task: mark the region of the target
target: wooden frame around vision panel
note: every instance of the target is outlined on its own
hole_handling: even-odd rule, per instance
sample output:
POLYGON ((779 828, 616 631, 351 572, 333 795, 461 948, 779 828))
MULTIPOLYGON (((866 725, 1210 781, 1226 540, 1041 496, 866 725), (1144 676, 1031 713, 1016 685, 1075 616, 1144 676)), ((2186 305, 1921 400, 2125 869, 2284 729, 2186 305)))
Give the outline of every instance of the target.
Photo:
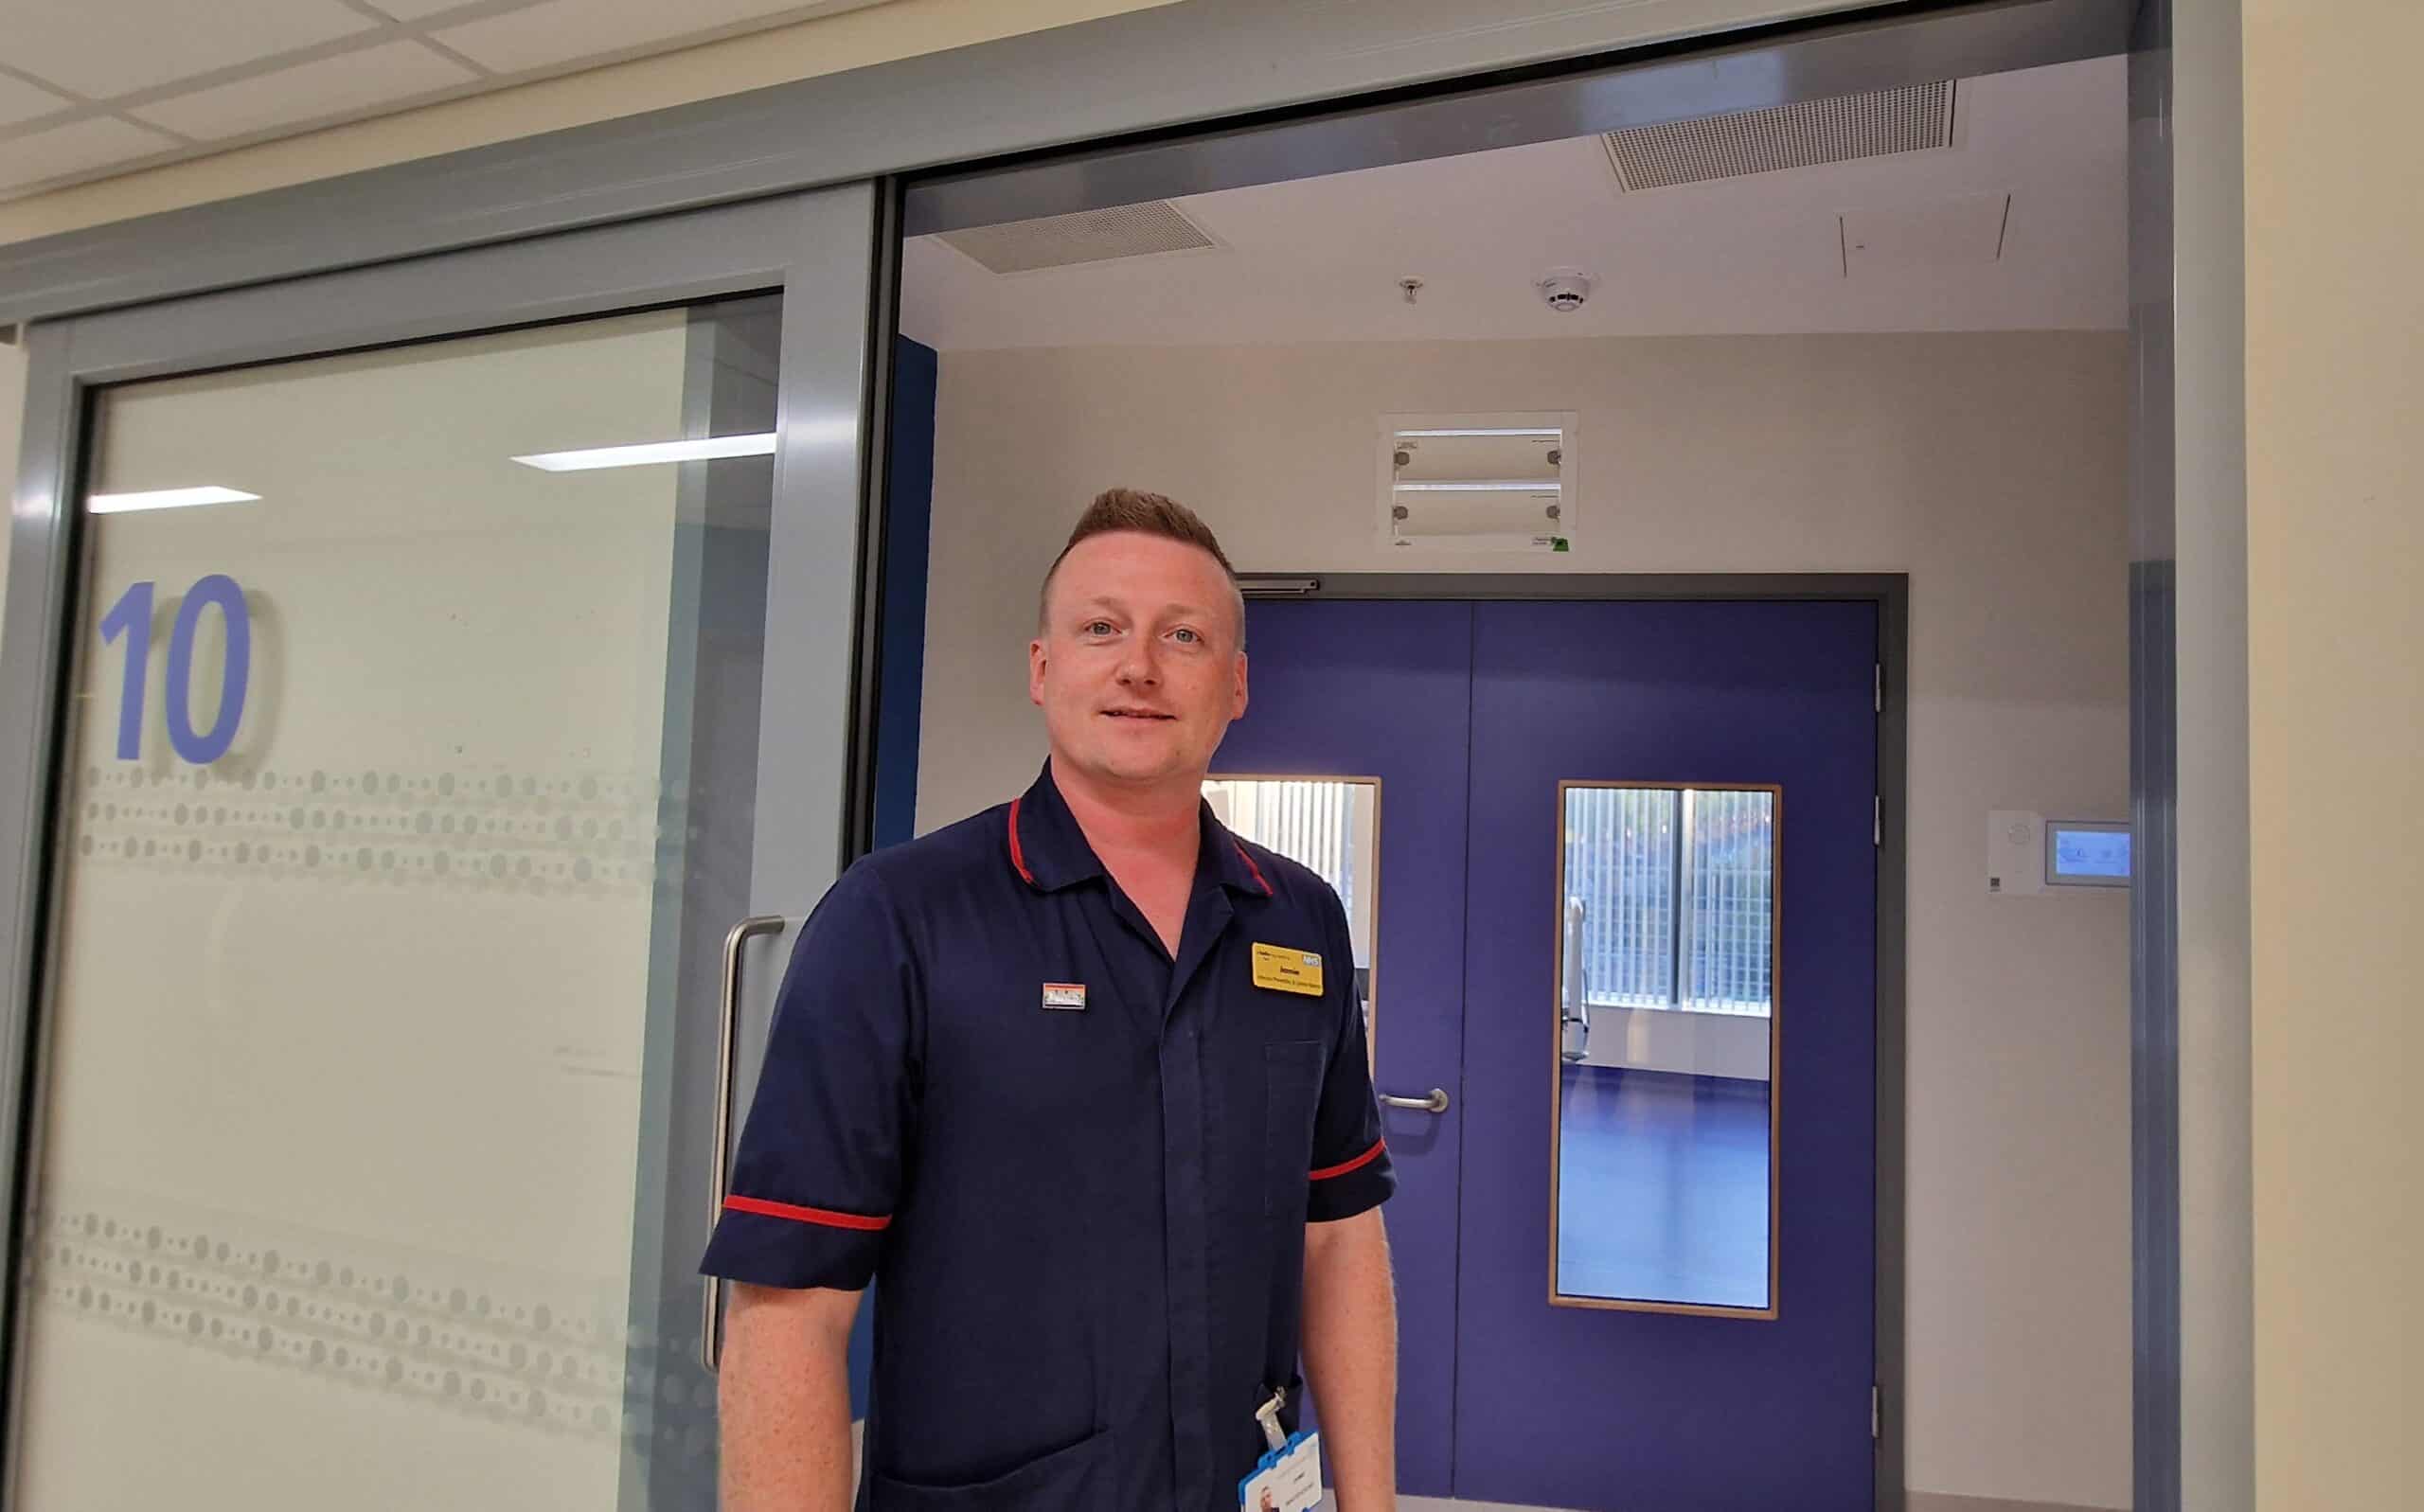
MULTIPOLYGON (((1377 1073, 1381 883, 1380 852, 1383 783, 1379 776, 1332 774, 1290 774, 1211 772, 1203 779, 1207 782, 1293 782, 1352 784, 1369 788, 1371 795, 1372 864, 1370 881, 1371 915, 1370 964, 1367 969, 1366 1028, 1367 1076, 1377 1073)), ((1348 918, 1351 952, 1353 918, 1348 918)), ((1350 956, 1349 965, 1350 982, 1354 965, 1350 956)))
POLYGON ((1781 937, 1784 792, 1774 784, 1561 779, 1558 785, 1553 926, 1555 942, 1551 1008, 1551 1104, 1547 1303, 1552 1307, 1775 1322, 1780 1312, 1781 937), (1564 999, 1564 916, 1567 793, 1577 790, 1665 791, 1678 792, 1757 792, 1771 795, 1770 976, 1768 1112, 1768 1206, 1767 1306, 1756 1308, 1700 1304, 1569 1296, 1558 1290, 1562 1149, 1563 1025, 1560 1016, 1564 999))

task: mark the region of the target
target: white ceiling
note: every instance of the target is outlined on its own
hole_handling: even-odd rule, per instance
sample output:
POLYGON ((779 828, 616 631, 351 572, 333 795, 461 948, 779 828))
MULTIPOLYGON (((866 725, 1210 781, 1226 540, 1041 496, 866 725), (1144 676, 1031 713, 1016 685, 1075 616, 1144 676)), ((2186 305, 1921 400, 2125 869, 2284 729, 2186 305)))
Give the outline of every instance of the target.
POLYGON ((875 4, 876 0, 0 0, 0 198, 8 198, 541 78, 875 4))
POLYGON ((1960 81, 1953 145, 1946 150, 1625 193, 1596 136, 1194 196, 1174 202, 1222 247, 996 276, 933 237, 912 240, 903 258, 903 332, 940 348, 1793 332, 2094 329, 2126 327, 2126 82, 2123 59, 2111 58, 1960 81), (1556 265, 1578 266, 1598 280, 1589 303, 1573 314, 1548 311, 1533 284, 1556 265), (1423 278, 1417 304, 1406 305, 1399 280, 1423 278))

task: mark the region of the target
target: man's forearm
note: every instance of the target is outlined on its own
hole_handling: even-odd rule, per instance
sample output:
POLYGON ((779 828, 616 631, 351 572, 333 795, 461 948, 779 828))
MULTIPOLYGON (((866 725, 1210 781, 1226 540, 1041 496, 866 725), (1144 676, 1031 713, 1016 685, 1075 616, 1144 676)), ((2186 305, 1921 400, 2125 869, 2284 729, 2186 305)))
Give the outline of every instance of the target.
POLYGON ((846 1351, 857 1293, 791 1292, 736 1286, 719 1376, 722 1506, 725 1512, 847 1512, 855 1491, 846 1351))
POLYGON ((1393 1281, 1380 1211, 1375 1209, 1348 1219, 1308 1227, 1304 1293, 1303 1353, 1321 1420, 1326 1455, 1337 1490, 1340 1512, 1393 1512, 1395 1502, 1394 1422, 1396 1377, 1396 1325, 1393 1281))

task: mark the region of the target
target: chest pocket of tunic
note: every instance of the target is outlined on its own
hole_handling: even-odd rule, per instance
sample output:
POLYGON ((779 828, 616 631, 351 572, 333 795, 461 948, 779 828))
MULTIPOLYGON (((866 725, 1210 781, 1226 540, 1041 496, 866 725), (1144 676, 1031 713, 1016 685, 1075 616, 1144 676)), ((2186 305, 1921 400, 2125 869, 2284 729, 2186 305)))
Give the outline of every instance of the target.
POLYGON ((1264 1207, 1267 1216, 1293 1215, 1301 1218, 1306 1211, 1314 1120, 1320 1092, 1326 1045, 1319 1041, 1265 1044, 1264 1207))

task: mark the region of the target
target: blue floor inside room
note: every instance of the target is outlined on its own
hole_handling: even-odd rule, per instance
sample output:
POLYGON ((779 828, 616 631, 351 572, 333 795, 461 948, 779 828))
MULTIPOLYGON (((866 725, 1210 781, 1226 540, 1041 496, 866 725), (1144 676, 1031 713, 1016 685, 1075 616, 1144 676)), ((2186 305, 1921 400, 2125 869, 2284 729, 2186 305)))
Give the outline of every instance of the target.
POLYGON ((1571 1064, 1562 1068, 1558 1272, 1561 1295, 1750 1307, 1767 1307, 1770 1204, 1768 1083, 1571 1064))

